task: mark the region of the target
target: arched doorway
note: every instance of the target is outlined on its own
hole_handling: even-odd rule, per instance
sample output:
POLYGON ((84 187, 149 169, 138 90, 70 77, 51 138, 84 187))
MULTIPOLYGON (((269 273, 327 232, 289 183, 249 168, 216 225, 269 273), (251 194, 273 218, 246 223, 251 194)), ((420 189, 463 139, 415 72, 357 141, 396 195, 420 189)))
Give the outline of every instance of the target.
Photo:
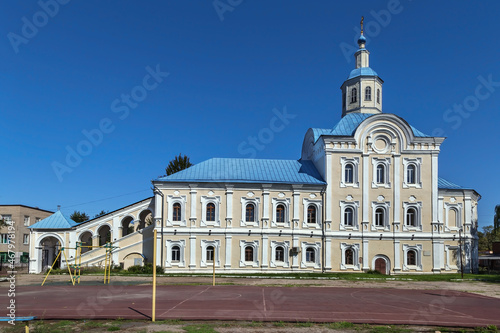
POLYGON ((88 231, 85 232, 83 232, 80 236, 80 241, 82 246, 81 250, 81 254, 85 253, 91 250, 92 248, 88 246, 92 246, 92 233, 88 231))
POLYGON ((54 269, 55 268, 60 268, 61 264, 61 257, 60 255, 55 263, 55 265, 54 261, 59 253, 60 248, 61 250, 61 245, 60 241, 56 238, 52 236, 44 237, 40 242, 41 254, 41 262, 42 264, 41 269, 42 271, 50 267, 54 264, 54 269))
POLYGON ((107 225, 100 227, 98 232, 99 236, 99 245, 102 246, 111 241, 111 231, 109 226, 107 225))
POLYGON ((381 273, 381 274, 388 275, 390 274, 390 261, 388 257, 384 255, 376 255, 373 260, 372 266, 374 271, 375 270, 381 273))

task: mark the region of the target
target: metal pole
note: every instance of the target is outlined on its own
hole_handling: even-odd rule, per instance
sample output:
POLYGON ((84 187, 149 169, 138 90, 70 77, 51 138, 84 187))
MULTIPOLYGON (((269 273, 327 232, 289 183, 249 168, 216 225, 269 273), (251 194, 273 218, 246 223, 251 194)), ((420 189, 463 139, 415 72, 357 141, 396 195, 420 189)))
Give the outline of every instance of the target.
POLYGON ((459 229, 459 242, 460 254, 461 272, 461 279, 463 279, 463 270, 464 272, 463 261, 462 244, 462 239, 461 235, 462 229, 459 229))
POLYGON ((153 282, 152 303, 152 322, 155 322, 156 300, 156 255, 157 257, 156 244, 157 231, 158 230, 154 229, 153 236, 154 241, 153 244, 153 282))

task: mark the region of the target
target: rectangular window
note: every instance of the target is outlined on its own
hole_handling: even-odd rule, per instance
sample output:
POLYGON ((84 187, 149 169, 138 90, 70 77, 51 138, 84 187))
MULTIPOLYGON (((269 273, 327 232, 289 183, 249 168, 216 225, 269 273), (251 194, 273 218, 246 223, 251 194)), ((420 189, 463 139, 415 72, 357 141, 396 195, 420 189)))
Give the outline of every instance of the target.
POLYGON ((23 244, 28 244, 29 242, 29 234, 23 234, 23 244))
POLYGON ((175 262, 179 262, 180 260, 180 251, 179 247, 175 246, 172 249, 172 261, 175 262))
POLYGON ((12 216, 10 215, 2 215, 2 220, 3 218, 4 222, 8 223, 12 222, 12 216))
POLYGON ((41 221, 41 218, 37 217, 35 217, 35 223, 41 221))
POLYGON ((206 252, 206 258, 207 262, 213 262, 214 260, 214 248, 212 246, 208 246, 210 247, 207 247, 206 252))
POLYGON ((0 234, 0 244, 8 244, 8 234, 0 234))
POLYGON ((29 226, 30 224, 30 217, 28 216, 24 216, 24 226, 29 226))

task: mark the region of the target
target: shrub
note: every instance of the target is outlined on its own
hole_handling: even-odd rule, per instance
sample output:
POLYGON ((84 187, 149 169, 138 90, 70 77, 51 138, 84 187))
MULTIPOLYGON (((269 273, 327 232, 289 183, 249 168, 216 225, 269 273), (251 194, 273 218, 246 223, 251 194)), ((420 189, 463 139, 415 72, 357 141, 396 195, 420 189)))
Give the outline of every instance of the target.
MULTIPOLYGON (((143 266, 139 265, 135 265, 128 268, 127 271, 131 273, 138 274, 153 274, 153 266, 151 263, 147 263, 143 266)), ((162 270, 161 266, 156 266, 156 273, 158 274, 162 274, 163 272, 163 268, 162 270)))

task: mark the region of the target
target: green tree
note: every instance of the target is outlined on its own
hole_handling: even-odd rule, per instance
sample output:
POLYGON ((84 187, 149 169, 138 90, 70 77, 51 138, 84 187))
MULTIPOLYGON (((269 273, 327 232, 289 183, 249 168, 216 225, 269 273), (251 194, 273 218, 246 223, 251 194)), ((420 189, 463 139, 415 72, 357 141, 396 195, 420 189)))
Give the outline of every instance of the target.
POLYGON ((166 175, 168 176, 177 172, 188 168, 193 165, 190 161, 188 157, 186 155, 182 156, 180 153, 178 157, 177 155, 173 160, 171 160, 166 168, 166 175))
POLYGON ((75 210, 70 216, 71 219, 76 222, 83 222, 89 220, 89 216, 84 212, 77 211, 75 210))
POLYGON ((500 227, 500 205, 496 205, 495 208, 494 223, 493 228, 493 232, 495 236, 500 236, 498 234, 500 227))
POLYGON ((485 226, 487 227, 483 227, 483 232, 478 232, 478 238, 479 236, 478 243, 478 250, 481 251, 491 251, 492 249, 492 245, 495 238, 493 232, 493 226, 485 226))
POLYGON ((94 217, 95 218, 102 216, 108 213, 108 211, 101 210, 101 212, 96 214, 94 217))

